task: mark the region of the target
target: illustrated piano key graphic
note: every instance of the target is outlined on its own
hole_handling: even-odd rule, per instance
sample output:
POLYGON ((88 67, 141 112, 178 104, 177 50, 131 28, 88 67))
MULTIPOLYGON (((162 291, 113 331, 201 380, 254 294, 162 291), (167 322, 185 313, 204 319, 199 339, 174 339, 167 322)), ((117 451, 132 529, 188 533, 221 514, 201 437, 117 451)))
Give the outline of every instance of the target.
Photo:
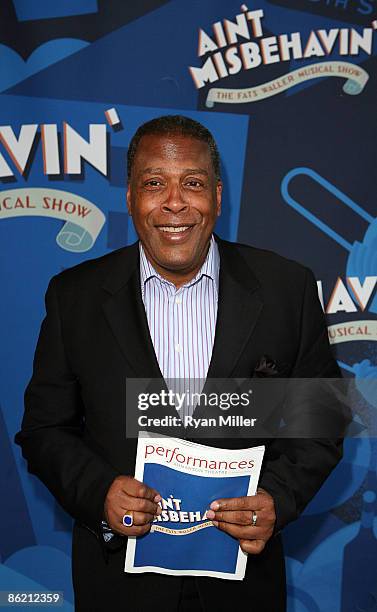
MULTIPOLYGON (((282 181, 281 188, 281 193, 286 203, 304 217, 311 223, 337 243, 349 253, 346 268, 346 274, 348 277, 357 276, 363 279, 367 276, 372 276, 376 274, 377 268, 377 218, 374 218, 360 206, 330 182, 312 169, 305 167, 299 167, 288 172, 282 181), (347 207, 369 224, 362 243, 356 240, 352 243, 348 241, 339 233, 330 227, 316 215, 311 212, 302 204, 293 198, 289 191, 291 180, 298 176, 306 176, 320 185, 338 199, 340 205, 347 207)), ((377 294, 373 299, 369 309, 372 312, 377 313, 377 294)))

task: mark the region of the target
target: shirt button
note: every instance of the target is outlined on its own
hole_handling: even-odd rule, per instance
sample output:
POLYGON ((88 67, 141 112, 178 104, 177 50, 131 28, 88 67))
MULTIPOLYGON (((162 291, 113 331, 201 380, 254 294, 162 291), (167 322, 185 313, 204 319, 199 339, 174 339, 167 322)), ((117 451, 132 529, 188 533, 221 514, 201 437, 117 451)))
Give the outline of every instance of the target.
POLYGON ((182 298, 179 296, 175 298, 175 303, 177 304, 181 304, 182 302, 182 298))
POLYGON ((181 352, 182 350, 182 348, 180 344, 178 342, 175 346, 175 350, 178 352, 181 352))

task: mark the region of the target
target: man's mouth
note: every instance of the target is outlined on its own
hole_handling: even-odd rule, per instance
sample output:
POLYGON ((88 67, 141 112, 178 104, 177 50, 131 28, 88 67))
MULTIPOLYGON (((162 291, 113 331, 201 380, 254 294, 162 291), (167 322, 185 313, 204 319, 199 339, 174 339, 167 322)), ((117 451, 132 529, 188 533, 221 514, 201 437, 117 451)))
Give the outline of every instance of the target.
POLYGON ((184 225, 180 226, 157 226, 160 231, 168 233, 180 233, 185 231, 193 227, 192 225, 184 225))

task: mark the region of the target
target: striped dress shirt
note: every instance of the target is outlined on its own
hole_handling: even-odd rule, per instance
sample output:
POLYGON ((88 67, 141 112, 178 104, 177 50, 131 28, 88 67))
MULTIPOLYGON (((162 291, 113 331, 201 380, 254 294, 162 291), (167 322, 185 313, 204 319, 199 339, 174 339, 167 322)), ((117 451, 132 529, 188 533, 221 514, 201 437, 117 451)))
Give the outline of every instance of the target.
MULTIPOLYGON (((211 359, 215 333, 217 314, 220 258, 216 241, 212 235, 206 259, 194 278, 177 289, 174 284, 161 276, 154 268, 147 258, 140 242, 140 271, 141 291, 152 341, 160 369, 169 389, 182 393, 184 391, 200 393, 204 384, 211 359)), ((184 417, 192 414, 196 403, 184 405, 179 415, 184 421, 184 417)))
MULTIPOLYGON (((151 337, 159 366, 168 388, 176 392, 200 393, 204 385, 212 355, 217 315, 220 259, 216 241, 212 235, 206 259, 195 277, 177 290, 174 284, 163 278, 153 267, 147 258, 140 242, 140 271, 141 291, 151 337)), ((179 414, 184 424, 185 416, 191 416, 194 410, 196 401, 183 406, 179 414)), ((102 521, 102 529, 105 542, 110 542, 114 536, 106 521, 102 521)))

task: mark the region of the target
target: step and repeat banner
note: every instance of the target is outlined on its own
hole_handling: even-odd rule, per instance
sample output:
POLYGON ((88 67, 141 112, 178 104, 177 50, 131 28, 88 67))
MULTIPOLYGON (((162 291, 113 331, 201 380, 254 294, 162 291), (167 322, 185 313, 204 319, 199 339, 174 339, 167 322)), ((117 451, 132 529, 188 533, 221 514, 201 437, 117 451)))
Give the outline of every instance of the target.
MULTIPOLYGON (((23 392, 31 373, 34 349, 44 310, 44 294, 50 277, 62 270, 135 241, 136 235, 125 207, 125 156, 130 137, 141 123, 163 114, 183 114, 203 122, 213 133, 221 151, 225 207, 216 229, 222 237, 279 252, 312 268, 317 278, 319 296, 328 320, 329 338, 345 377, 377 377, 377 225, 376 216, 377 0, 254 0, 244 5, 232 0, 142 0, 135 2, 88 0, 2 0, 0 7, 0 154, 1 334, 0 451, 1 455, 0 554, 0 590, 64 590, 64 610, 73 610, 70 564, 71 521, 37 479, 29 475, 13 438, 20 425, 23 409, 23 392)), ((376 529, 376 493, 377 441, 361 411, 354 424, 361 434, 345 443, 345 457, 301 517, 284 532, 290 612, 377 611, 376 529)), ((362 398, 368 411, 377 409, 377 391, 362 398)))

